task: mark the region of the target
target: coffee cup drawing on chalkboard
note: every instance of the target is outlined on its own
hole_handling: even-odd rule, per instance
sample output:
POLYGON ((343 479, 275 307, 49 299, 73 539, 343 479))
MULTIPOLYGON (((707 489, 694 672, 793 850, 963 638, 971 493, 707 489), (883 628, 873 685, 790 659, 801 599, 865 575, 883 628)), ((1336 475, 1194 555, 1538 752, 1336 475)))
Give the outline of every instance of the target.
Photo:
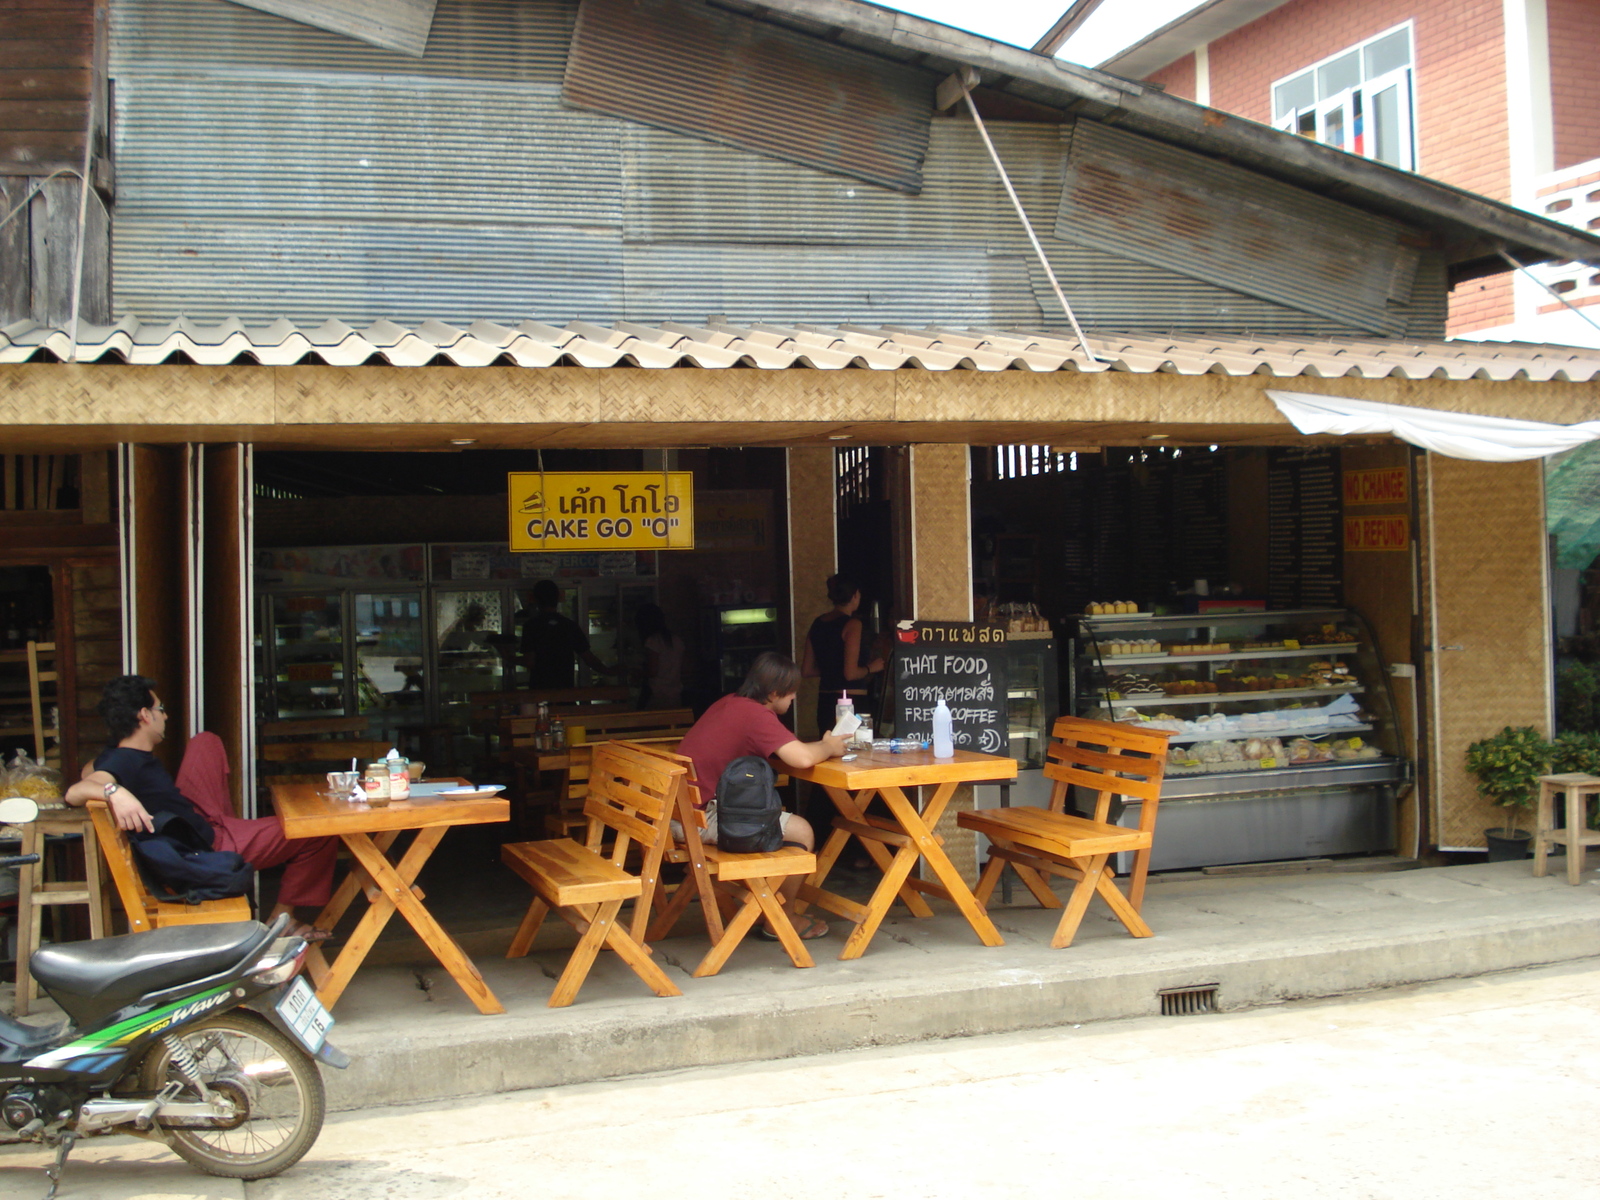
POLYGON ((914 644, 918 639, 918 634, 914 626, 914 622, 909 620, 903 620, 897 623, 897 640, 903 643, 914 644))

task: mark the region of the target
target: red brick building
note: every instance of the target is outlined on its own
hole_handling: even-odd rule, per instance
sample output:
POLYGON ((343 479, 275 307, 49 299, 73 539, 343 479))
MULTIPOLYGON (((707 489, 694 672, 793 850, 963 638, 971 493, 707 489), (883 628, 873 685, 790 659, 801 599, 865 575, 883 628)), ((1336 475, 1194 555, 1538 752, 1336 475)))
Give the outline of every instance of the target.
MULTIPOLYGON (((1169 93, 1286 129, 1583 227, 1600 222, 1600 81, 1593 75, 1592 56, 1600 36, 1600 2, 1575 0, 1212 0, 1101 65, 1113 73, 1162 84, 1169 93)), ((1450 333, 1600 345, 1600 331, 1573 310, 1600 303, 1600 276, 1574 264, 1538 270, 1560 299, 1530 278, 1502 275, 1462 283, 1451 296, 1450 333)))

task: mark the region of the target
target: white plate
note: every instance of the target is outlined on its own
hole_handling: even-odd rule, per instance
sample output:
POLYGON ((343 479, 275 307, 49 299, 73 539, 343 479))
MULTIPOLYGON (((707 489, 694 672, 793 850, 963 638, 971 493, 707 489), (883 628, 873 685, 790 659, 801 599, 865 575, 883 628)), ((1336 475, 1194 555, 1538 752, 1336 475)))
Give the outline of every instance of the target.
POLYGON ((493 794, 504 790, 506 785, 493 784, 489 785, 450 788, 434 793, 434 795, 448 797, 476 796, 493 794))

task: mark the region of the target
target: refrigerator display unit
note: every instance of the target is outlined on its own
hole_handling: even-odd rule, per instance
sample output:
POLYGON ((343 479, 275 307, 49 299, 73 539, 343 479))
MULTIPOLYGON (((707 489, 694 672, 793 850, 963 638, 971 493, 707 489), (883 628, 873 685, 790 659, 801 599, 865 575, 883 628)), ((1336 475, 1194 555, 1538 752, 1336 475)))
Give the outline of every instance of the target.
POLYGON ((755 659, 761 652, 779 649, 778 609, 774 606, 741 605, 716 607, 707 611, 711 636, 708 640, 715 657, 720 695, 737 690, 755 659))
POLYGON ((349 694, 345 626, 346 594, 341 591, 271 593, 263 599, 264 616, 257 676, 262 712, 268 720, 344 716, 353 713, 349 694))

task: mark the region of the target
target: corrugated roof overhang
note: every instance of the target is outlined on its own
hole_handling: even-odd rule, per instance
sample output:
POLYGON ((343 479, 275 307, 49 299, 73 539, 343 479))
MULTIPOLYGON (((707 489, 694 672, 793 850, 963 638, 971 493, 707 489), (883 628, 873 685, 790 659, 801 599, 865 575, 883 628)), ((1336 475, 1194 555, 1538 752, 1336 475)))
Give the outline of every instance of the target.
POLYGON ((1124 79, 857 0, 718 0, 718 5, 939 73, 975 68, 985 88, 1110 124, 1250 169, 1431 231, 1450 261, 1453 281, 1508 271, 1501 250, 1523 263, 1553 259, 1600 263, 1600 238, 1435 180, 1354 155, 1124 79))
POLYGON ((130 317, 116 326, 84 329, 75 351, 65 332, 25 322, 0 329, 0 417, 12 444, 61 447, 122 441, 250 441, 264 446, 446 448, 459 438, 484 446, 789 445, 835 441, 991 444, 1028 441, 1087 447, 1163 440, 1168 444, 1304 444, 1264 393, 1289 378, 1297 388, 1394 403, 1568 423, 1600 416, 1600 351, 1546 345, 1358 339, 1298 340, 1102 334, 1089 338, 1098 362, 1057 331, 869 327, 592 324, 451 327, 435 321, 409 328, 386 322, 368 327, 172 323, 147 326, 130 317))

